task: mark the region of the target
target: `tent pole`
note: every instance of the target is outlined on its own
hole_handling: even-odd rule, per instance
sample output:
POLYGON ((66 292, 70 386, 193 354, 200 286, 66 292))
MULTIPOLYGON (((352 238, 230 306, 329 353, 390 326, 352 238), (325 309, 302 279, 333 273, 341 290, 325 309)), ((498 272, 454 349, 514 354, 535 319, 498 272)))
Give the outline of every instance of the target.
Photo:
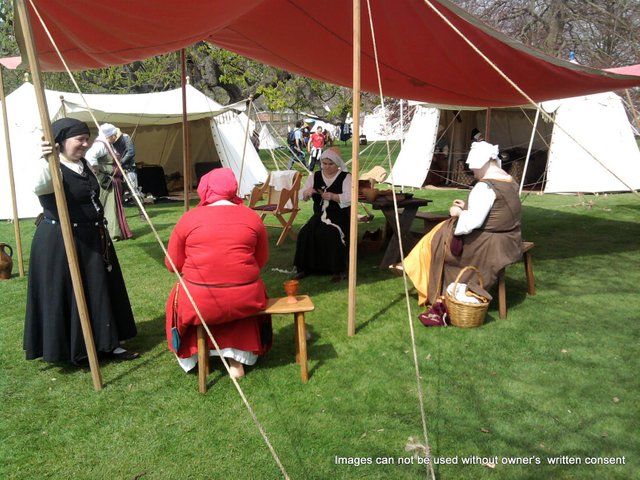
POLYGON ((485 125, 485 141, 489 142, 490 141, 491 129, 491 108, 487 108, 486 112, 485 125))
POLYGON ((59 98, 60 100, 63 113, 63 115, 66 119, 67 116, 67 112, 66 109, 65 100, 63 95, 60 95, 59 98))
POLYGON ((359 150, 360 125, 359 121, 360 117, 361 88, 360 65, 361 48, 360 43, 361 17, 360 0, 353 0, 353 124, 352 147, 352 178, 350 224, 349 267, 348 280, 349 284, 348 311, 348 336, 355 336, 356 310, 357 254, 358 227, 357 218, 358 206, 359 150))
POLYGON ((247 111, 247 123, 245 131, 244 143, 243 148, 241 162, 240 171, 240 175, 238 181, 238 196, 242 197, 241 193, 243 173, 244 168, 246 151, 249 131, 250 127, 250 120, 251 108, 254 96, 250 95, 248 100, 247 111))
POLYGON ((640 129, 640 119, 636 110, 628 89, 625 89, 625 93, 635 122, 638 129, 639 131, 640 129))
POLYGON ((401 149, 404 144, 404 120, 403 122, 404 112, 403 105, 404 103, 402 99, 400 99, 400 128, 401 132, 400 137, 400 141, 401 149))
MULTIPOLYGON (((95 390, 100 391, 102 387, 101 373, 94 342, 78 259, 61 176, 59 159, 57 150, 53 149, 53 153, 48 156, 48 160, 61 227, 62 234, 69 266, 72 283, 80 319, 85 344, 95 390)), ((53 145, 55 141, 52 132, 47 105, 45 100, 44 87, 42 82, 39 62, 33 39, 33 33, 27 8, 24 0, 16 0, 14 4, 25 39, 25 47, 31 72, 45 140, 53 145)))
POLYGON ((12 155, 11 151, 9 129, 6 99, 4 92, 3 67, 0 65, 0 103, 2 104, 3 120, 7 157, 7 161, 8 177, 10 186, 15 240, 16 244, 16 252, 18 260, 19 276, 24 278, 24 267, 20 229, 17 206, 14 175, 12 161, 12 155))
POLYGON ((528 166, 533 143, 536 134, 538 119, 539 121, 540 109, 540 105, 538 105, 534 121, 533 128, 528 148, 524 166, 522 174, 522 178, 520 183, 519 194, 520 196, 522 193, 523 187, 526 175, 526 171, 528 166))
POLYGON ((181 49, 180 53, 181 69, 182 106, 182 125, 183 147, 183 172, 184 206, 185 212, 189 210, 190 193, 191 185, 191 169, 190 146, 189 125, 187 115, 186 90, 187 81, 186 72, 186 64, 185 49, 181 49))
POLYGON ((447 179, 446 183, 447 185, 451 184, 453 180, 452 177, 452 170, 453 156, 454 146, 453 141, 454 143, 455 129, 455 115, 451 125, 451 129, 449 133, 449 139, 448 146, 449 144, 448 160, 447 179))

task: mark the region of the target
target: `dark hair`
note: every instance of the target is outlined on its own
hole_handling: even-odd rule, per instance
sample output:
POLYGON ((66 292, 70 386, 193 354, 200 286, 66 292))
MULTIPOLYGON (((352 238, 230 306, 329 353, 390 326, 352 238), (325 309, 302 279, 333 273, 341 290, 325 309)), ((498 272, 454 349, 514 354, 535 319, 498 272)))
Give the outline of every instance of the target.
POLYGON ((302 120, 300 120, 296 121, 296 125, 295 123, 296 128, 298 128, 302 127, 303 123, 302 120))

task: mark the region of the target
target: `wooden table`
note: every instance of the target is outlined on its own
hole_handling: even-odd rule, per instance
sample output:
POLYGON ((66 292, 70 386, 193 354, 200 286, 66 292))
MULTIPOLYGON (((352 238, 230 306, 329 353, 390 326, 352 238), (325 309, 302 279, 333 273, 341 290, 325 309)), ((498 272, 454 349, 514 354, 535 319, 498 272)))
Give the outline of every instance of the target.
POLYGON ((415 198, 405 199, 397 203, 399 215, 400 233, 398 231, 396 223, 394 207, 392 199, 375 200, 372 204, 372 207, 377 210, 381 210, 391 230, 392 234, 380 265, 381 268, 387 268, 391 265, 400 262, 400 251, 398 237, 402 242, 403 251, 406 256, 415 245, 419 239, 411 232, 411 226, 417 212, 420 207, 428 205, 433 200, 415 198))

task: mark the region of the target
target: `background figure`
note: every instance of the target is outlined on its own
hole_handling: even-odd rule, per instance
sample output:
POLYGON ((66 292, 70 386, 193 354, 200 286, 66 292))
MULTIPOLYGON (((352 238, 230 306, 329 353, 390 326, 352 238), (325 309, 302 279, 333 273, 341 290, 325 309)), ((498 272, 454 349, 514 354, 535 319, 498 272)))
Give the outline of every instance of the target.
POLYGON ((334 146, 333 145, 333 138, 330 132, 326 128, 323 130, 323 134, 325 138, 325 145, 327 145, 330 147, 334 146))
POLYGON ((310 154, 309 170, 313 172, 317 161, 319 160, 320 156, 325 145, 325 138, 322 127, 318 126, 315 133, 311 134, 309 143, 307 146, 307 150, 310 154))
POLYGON ((114 241, 130 239, 133 235, 128 225, 122 202, 122 180, 121 173, 109 152, 107 145, 116 142, 117 132, 116 127, 110 124, 103 124, 100 128, 100 134, 86 153, 86 159, 96 174, 101 188, 100 200, 104 207, 109 234, 114 241))
POLYGON ((519 260, 522 255, 521 224, 521 206, 517 182, 500 167, 498 146, 483 142, 474 142, 466 162, 478 181, 471 191, 467 202, 458 199, 454 200, 450 209, 451 218, 437 225, 417 244, 404 261, 405 270, 419 292, 419 304, 432 304, 447 286, 454 281, 461 269, 469 265, 477 267, 483 277, 485 290, 480 288, 476 277, 472 271, 465 272, 459 283, 470 283, 471 290, 490 299, 489 291, 496 282, 499 271, 506 266, 519 260))
POLYGON ((291 156, 288 165, 287 169, 290 170, 293 168, 294 162, 299 161, 306 169, 306 165, 304 161, 305 156, 304 151, 304 142, 302 134, 302 128, 303 122, 300 120, 298 120, 293 131, 293 135, 288 136, 288 147, 290 151, 291 156))
POLYGON ((481 132, 476 128, 475 127, 472 131, 471 136, 471 143, 484 141, 484 138, 481 132))
POLYGON ((301 229, 298 235, 294 263, 298 272, 295 278, 299 279, 313 273, 332 274, 332 282, 339 282, 346 277, 348 258, 351 196, 351 176, 346 170, 345 164, 337 150, 332 148, 325 151, 320 157, 321 169, 309 176, 299 195, 305 200, 313 199, 313 215, 301 229))
MULTIPOLYGON (((267 306, 267 293, 259 272, 268 260, 268 241, 266 229, 256 212, 242 205, 242 200, 236 196, 237 182, 231 168, 218 168, 201 177, 198 190, 201 201, 197 207, 184 214, 178 222, 169 240, 168 251, 225 357, 229 360, 232 375, 240 378, 244 373, 242 364, 254 365, 259 355, 265 354, 271 347, 272 330, 270 316, 256 314, 267 306)), ((167 300, 166 330, 169 347, 175 353, 182 368, 187 372, 197 364, 197 348, 196 327, 200 322, 193 306, 177 282, 167 300), (176 326, 181 337, 178 352, 173 348, 171 329, 176 326)), ((211 355, 218 355, 208 339, 211 355)), ((165 262, 168 269, 173 270, 167 258, 165 262)))
MULTIPOLYGON (((85 123, 71 118, 63 118, 51 124, 54 138, 60 149, 60 167, 79 264, 95 345, 98 352, 123 360, 135 359, 139 355, 120 348, 120 341, 136 336, 137 332, 128 296, 117 256, 106 232, 98 182, 83 156, 88 147, 89 129, 85 123)), ((36 229, 31 245, 24 339, 24 347, 27 359, 43 358, 47 362, 69 361, 75 364, 83 363, 87 355, 63 240, 48 162, 42 158, 35 173, 34 190, 43 208, 43 217, 36 229)), ((42 147, 45 156, 53 150, 46 142, 42 147)))
POLYGON ((136 195, 142 199, 142 194, 139 188, 136 170, 135 159, 135 146, 130 136, 122 131, 118 128, 116 128, 116 136, 112 146, 115 152, 118 156, 123 169, 125 172, 129 181, 133 187, 134 191, 131 191, 127 185, 127 189, 131 195, 136 195))

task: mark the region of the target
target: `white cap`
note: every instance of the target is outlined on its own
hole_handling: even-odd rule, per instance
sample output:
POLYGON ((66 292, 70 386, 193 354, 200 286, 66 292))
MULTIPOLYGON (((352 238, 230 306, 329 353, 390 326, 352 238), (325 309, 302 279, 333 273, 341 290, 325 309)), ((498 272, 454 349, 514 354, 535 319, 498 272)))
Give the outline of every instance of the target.
POLYGON ((117 134, 117 130, 115 126, 111 124, 107 123, 100 125, 100 131, 102 135, 106 138, 117 134))
POLYGON ((326 159, 331 161, 338 166, 341 170, 346 171, 346 165, 336 147, 332 147, 324 151, 320 156, 320 160, 326 159))
POLYGON ((471 145, 471 149, 467 158, 466 163, 470 169, 480 169, 488 162, 493 159, 497 160, 499 166, 501 163, 499 157, 499 149, 498 145, 493 145, 484 141, 475 142, 471 145))

